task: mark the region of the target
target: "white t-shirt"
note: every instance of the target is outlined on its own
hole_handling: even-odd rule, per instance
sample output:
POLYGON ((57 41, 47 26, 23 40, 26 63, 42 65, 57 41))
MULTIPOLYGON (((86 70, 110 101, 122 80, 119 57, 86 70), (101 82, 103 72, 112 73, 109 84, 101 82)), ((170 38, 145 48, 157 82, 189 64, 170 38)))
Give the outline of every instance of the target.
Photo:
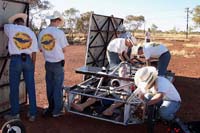
POLYGON ((169 80, 164 77, 158 76, 157 80, 156 80, 158 91, 159 92, 160 92, 164 93, 164 97, 163 100, 168 100, 177 101, 181 101, 181 100, 180 96, 178 92, 174 86, 169 80))
POLYGON ((156 93, 154 86, 148 91, 143 88, 137 88, 137 90, 133 92, 136 94, 143 94, 151 92, 152 94, 156 94, 158 92, 162 92, 164 95, 163 100, 175 101, 179 102, 177 101, 181 101, 181 100, 180 96, 178 92, 174 86, 169 80, 164 77, 160 76, 158 76, 158 78, 156 80, 156 88, 158 89, 156 93))
POLYGON ((43 50, 42 51, 46 61, 51 62, 58 62, 62 60, 64 60, 64 54, 62 48, 67 47, 65 46, 69 45, 65 35, 63 31, 55 27, 51 27, 51 26, 44 29, 39 33, 38 42, 39 40, 39 48, 43 50))
POLYGON ((6 35, 7 35, 9 39, 8 44, 8 48, 10 55, 18 54, 18 55, 22 53, 29 54, 33 53, 31 52, 36 52, 38 51, 38 47, 36 35, 34 33, 31 29, 25 26, 21 25, 9 24, 5 24, 4 27, 4 31, 6 35))
POLYGON ((124 51, 127 51, 128 48, 125 44, 125 39, 123 38, 116 38, 112 40, 109 44, 107 48, 108 51, 110 52, 114 52, 120 54, 124 51))
POLYGON ((144 53, 145 59, 148 59, 152 57, 153 58, 158 58, 164 53, 168 51, 168 50, 164 45, 153 42, 149 42, 151 43, 145 43, 143 47, 143 51, 144 53))

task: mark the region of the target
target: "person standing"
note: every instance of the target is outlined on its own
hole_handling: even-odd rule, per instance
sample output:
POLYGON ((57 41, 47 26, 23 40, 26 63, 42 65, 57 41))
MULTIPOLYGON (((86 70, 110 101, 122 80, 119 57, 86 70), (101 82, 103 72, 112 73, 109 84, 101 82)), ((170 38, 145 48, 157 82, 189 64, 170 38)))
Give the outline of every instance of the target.
POLYGON ((45 59, 46 80, 47 96, 49 107, 43 112, 44 116, 49 116, 58 117, 62 115, 63 115, 62 108, 63 110, 63 90, 64 72, 64 68, 63 68, 65 63, 64 56, 65 50, 66 52, 66 47, 68 44, 65 34, 62 30, 58 29, 57 27, 61 26, 64 24, 64 20, 62 16, 58 13, 54 13, 54 14, 46 18, 50 19, 50 24, 47 28, 42 30, 39 34, 38 40, 39 42, 39 47, 43 54, 45 59))
MULTIPOLYGON (((118 23, 114 17, 115 16, 111 15, 111 20, 113 24, 115 29, 116 29, 116 26, 117 28, 117 38, 131 39, 133 43, 134 42, 135 42, 133 46, 134 48, 136 46, 137 40, 132 34, 132 33, 127 31, 126 27, 122 24, 121 23, 118 27, 117 26, 118 24, 118 23)), ((133 49, 129 48, 128 47, 127 54, 130 59, 131 55, 131 50, 133 49)))
POLYGON ((130 48, 136 43, 134 42, 130 39, 118 38, 116 38, 111 41, 110 42, 107 47, 107 54, 106 52, 108 60, 110 69, 112 69, 118 65, 121 63, 119 62, 126 60, 127 57, 128 59, 127 52, 128 48, 130 48))
POLYGON ((150 28, 148 28, 148 30, 145 34, 145 42, 150 42, 151 41, 151 37, 150 28))
POLYGON ((10 93, 10 98, 11 112, 10 114, 3 117, 7 120, 13 119, 20 118, 19 111, 19 87, 21 74, 23 71, 23 76, 25 81, 26 87, 28 93, 30 108, 28 115, 29 119, 29 121, 35 121, 37 111, 36 102, 35 88, 34 73, 34 69, 36 58, 36 53, 38 49, 37 39, 33 31, 29 28, 25 26, 27 19, 27 14, 21 13, 13 15, 8 20, 10 24, 5 24, 4 27, 4 31, 6 35, 7 35, 9 39, 8 44, 8 49, 11 59, 9 67, 9 71, 10 93))

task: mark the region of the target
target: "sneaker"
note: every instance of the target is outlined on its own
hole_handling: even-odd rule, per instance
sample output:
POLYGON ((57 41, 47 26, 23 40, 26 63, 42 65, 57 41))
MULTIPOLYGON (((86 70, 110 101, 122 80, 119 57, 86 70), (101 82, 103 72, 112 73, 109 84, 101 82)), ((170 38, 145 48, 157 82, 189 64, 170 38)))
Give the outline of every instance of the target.
POLYGON ((36 116, 29 116, 29 120, 30 122, 34 122, 36 118, 36 116))
POLYGON ((6 115, 5 114, 4 119, 8 121, 14 119, 20 119, 20 115, 19 114, 15 115, 14 116, 12 115, 6 115))
POLYGON ((53 117, 56 118, 64 115, 64 112, 61 112, 57 114, 53 114, 53 117))

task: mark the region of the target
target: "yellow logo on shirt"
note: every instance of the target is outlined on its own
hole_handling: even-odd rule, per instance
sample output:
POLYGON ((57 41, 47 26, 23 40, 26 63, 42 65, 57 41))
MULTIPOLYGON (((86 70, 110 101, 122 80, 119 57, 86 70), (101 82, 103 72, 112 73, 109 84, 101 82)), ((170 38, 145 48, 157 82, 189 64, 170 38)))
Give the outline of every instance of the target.
POLYGON ((46 34, 44 35, 43 35, 40 41, 40 42, 42 46, 45 50, 50 51, 55 47, 55 41, 54 37, 50 34, 46 34))
POLYGON ((18 34, 17 32, 13 38, 13 40, 15 44, 17 47, 18 48, 21 50, 30 48, 31 44, 32 44, 32 40, 30 36, 27 34, 22 32, 18 32, 18 34))

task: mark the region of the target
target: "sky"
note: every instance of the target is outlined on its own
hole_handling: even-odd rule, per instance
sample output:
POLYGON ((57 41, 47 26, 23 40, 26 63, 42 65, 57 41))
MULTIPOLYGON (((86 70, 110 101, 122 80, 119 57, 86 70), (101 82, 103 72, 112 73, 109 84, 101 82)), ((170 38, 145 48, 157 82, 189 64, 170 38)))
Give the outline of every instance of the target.
MULTIPOLYGON (((90 11, 94 11, 95 14, 99 14, 107 16, 113 15, 117 17, 125 19, 126 16, 131 15, 137 16, 142 15, 144 16, 146 21, 145 24, 145 29, 149 28, 153 24, 155 24, 158 28, 159 29, 164 31, 166 30, 170 30, 176 27, 176 29, 180 31, 180 30, 185 31, 186 29, 186 22, 187 18, 186 9, 187 8, 192 11, 192 9, 196 7, 198 5, 200 5, 200 1, 198 0, 49 0, 53 5, 54 6, 53 10, 57 10, 61 12, 62 12, 71 8, 74 8, 80 11, 80 13, 84 13, 90 11)), ((193 26, 194 25, 191 18, 193 14, 189 14, 189 26, 193 26)))

